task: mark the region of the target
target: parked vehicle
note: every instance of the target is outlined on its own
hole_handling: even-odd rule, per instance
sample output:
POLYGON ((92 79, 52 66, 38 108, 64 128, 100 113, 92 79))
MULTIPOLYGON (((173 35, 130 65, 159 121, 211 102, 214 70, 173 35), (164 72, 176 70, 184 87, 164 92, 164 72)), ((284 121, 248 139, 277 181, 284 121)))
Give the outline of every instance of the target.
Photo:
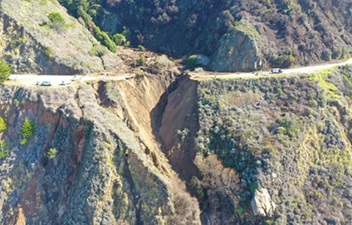
POLYGON ((52 86, 51 82, 49 81, 43 81, 41 84, 41 86, 52 86))
POLYGON ((67 85, 71 83, 71 81, 67 80, 68 81, 63 81, 59 84, 62 85, 67 85))
POLYGON ((272 74, 276 74, 283 73, 282 69, 278 68, 273 68, 271 71, 272 74))

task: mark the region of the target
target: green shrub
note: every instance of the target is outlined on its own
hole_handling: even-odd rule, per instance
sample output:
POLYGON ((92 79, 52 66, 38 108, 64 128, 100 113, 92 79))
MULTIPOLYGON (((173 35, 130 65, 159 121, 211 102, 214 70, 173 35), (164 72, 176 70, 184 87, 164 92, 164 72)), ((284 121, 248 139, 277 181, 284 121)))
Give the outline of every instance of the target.
POLYGON ((50 21, 50 23, 48 24, 50 28, 56 30, 58 32, 62 32, 66 26, 66 22, 65 20, 59 13, 55 12, 52 12, 48 14, 48 17, 50 21))
POLYGON ((111 52, 115 53, 117 49, 117 48, 116 44, 112 41, 107 33, 103 31, 101 31, 99 27, 95 26, 93 29, 93 33, 96 38, 100 43, 108 48, 111 52))
POLYGON ((192 55, 188 57, 187 64, 188 67, 193 69, 194 68, 196 67, 198 60, 198 59, 197 55, 192 55))
POLYGON ((141 45, 138 45, 138 49, 141 51, 145 51, 145 47, 141 45))
POLYGON ((7 127, 7 125, 5 121, 1 116, 0 119, 0 132, 6 131, 7 127))
POLYGON ((236 211, 235 209, 236 213, 241 214, 243 214, 241 213, 245 210, 243 209, 245 208, 240 207, 236 208, 236 211))
POLYGON ((80 16, 86 24, 86 25, 90 25, 88 24, 92 21, 92 17, 89 14, 85 12, 82 6, 79 6, 77 10, 78 17, 79 16, 80 16))
POLYGON ((113 35, 112 39, 117 46, 121 46, 125 44, 127 41, 126 37, 124 35, 117 33, 113 35))
POLYGON ((0 141, 0 159, 3 159, 7 157, 8 156, 8 152, 9 152, 7 144, 3 141, 0 141))
POLYGON ((0 84, 2 83, 11 75, 12 71, 11 66, 5 63, 5 61, 1 60, 0 61, 0 84))
POLYGON ((322 54, 321 58, 325 61, 330 61, 332 58, 332 53, 330 49, 325 49, 322 53, 322 54))
POLYGON ((45 47, 44 54, 50 58, 53 58, 54 56, 54 55, 51 48, 49 47, 47 47, 46 49, 45 47))
POLYGON ((23 139, 20 144, 23 145, 27 145, 28 143, 28 137, 29 139, 32 135, 33 136, 35 129, 34 123, 32 122, 27 118, 26 118, 23 124, 19 133, 21 136, 22 134, 23 139))
POLYGON ((21 45, 23 43, 23 39, 22 38, 18 38, 10 41, 10 45, 11 49, 14 49, 21 45))
POLYGON ((143 55, 142 54, 138 60, 137 59, 136 66, 143 66, 146 62, 146 57, 143 55))
POLYGON ((58 150, 55 148, 50 148, 48 152, 47 153, 48 158, 51 159, 55 158, 57 156, 58 150))

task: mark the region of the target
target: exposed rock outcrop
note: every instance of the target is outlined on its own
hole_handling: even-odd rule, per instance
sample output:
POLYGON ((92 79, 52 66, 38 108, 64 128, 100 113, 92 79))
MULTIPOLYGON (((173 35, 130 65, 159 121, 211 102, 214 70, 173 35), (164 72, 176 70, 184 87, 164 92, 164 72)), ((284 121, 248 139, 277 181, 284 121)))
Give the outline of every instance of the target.
POLYGON ((211 58, 209 67, 213 70, 218 71, 247 71, 260 70, 263 66, 263 58, 261 53, 259 49, 261 42, 257 40, 260 39, 259 35, 255 28, 250 25, 240 25, 240 28, 234 28, 231 32, 224 35, 219 42, 217 49, 211 58))
POLYGON ((254 215, 265 216, 270 216, 273 214, 276 207, 276 204, 272 201, 270 196, 268 190, 264 188, 260 188, 255 190, 254 195, 251 201, 251 204, 254 215))

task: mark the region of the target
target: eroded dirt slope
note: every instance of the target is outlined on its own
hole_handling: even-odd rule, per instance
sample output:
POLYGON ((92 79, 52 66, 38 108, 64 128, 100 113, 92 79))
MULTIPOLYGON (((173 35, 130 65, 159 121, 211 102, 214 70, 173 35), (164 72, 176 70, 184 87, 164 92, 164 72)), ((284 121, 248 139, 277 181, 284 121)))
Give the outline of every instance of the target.
POLYGON ((51 224, 200 224, 198 201, 186 191, 185 186, 171 167, 152 134, 150 114, 164 91, 174 79, 173 74, 168 74, 166 78, 144 76, 120 82, 104 82, 49 89, 37 88, 32 90, 11 86, 1 87, 1 116, 5 119, 8 129, 1 134, 1 142, 8 146, 8 155, 0 161, 1 191, 0 205, 1 209, 1 223, 14 224, 25 220, 27 224, 45 223, 51 224), (23 138, 19 133, 26 117, 35 125, 34 135, 28 138, 28 145, 19 144, 23 138), (57 149, 53 157, 49 157, 50 149, 57 149))

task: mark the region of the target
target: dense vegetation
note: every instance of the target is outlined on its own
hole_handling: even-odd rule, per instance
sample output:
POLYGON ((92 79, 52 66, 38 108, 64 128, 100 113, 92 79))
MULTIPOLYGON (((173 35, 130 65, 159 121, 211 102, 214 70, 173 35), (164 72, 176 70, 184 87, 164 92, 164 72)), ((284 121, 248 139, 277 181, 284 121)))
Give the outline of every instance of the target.
POLYGON ((58 0, 61 4, 68 8, 69 12, 77 18, 81 18, 84 22, 86 26, 93 34, 100 43, 108 48, 111 52, 115 53, 117 49, 116 50, 116 46, 126 45, 127 46, 129 45, 129 41, 127 41, 127 32, 122 30, 121 33, 112 33, 110 34, 102 30, 97 26, 95 24, 99 16, 103 11, 101 6, 102 2, 99 0, 94 0, 90 1, 84 0, 58 0))
POLYGON ((195 53, 210 56, 214 54, 223 35, 230 33, 239 28, 247 29, 258 36, 258 45, 267 65, 274 66, 288 67, 294 64, 306 64, 314 62, 346 58, 351 52, 351 15, 348 11, 352 4, 346 0, 340 1, 336 4, 332 4, 332 1, 303 1, 299 0, 257 1, 212 0, 202 1, 156 1, 146 0, 125 1, 109 0, 105 1, 93 0, 61 0, 60 2, 67 7, 72 14, 83 19, 88 24, 96 23, 103 31, 111 33, 111 37, 116 33, 121 33, 128 29, 130 33, 127 37, 131 40, 134 46, 141 44, 153 50, 166 52, 177 56, 190 55, 195 53))
MULTIPOLYGON (((229 220, 237 216, 244 221, 250 221, 255 224, 265 223, 270 224, 331 224, 339 221, 343 224, 347 224, 352 218, 351 204, 352 194, 348 188, 352 181, 352 156, 351 147, 352 137, 351 128, 352 110, 351 106, 352 98, 352 67, 343 67, 336 71, 324 71, 309 77, 267 78, 240 80, 225 80, 205 81, 199 86, 198 93, 200 97, 198 102, 200 130, 196 142, 199 150, 206 158, 210 154, 216 154, 226 167, 234 168, 240 177, 239 187, 230 187, 234 190, 240 188, 239 192, 233 191, 221 192, 228 201, 223 203, 224 208, 229 207, 233 208, 237 215, 227 215, 229 220), (259 217, 254 218, 250 211, 250 202, 256 189, 266 188, 277 205, 277 209, 272 217, 268 216, 264 219, 259 217)), ((205 190, 208 184, 204 181, 199 181, 205 190)), ((208 204, 204 203, 205 211, 208 204)), ((219 185, 218 190, 223 189, 219 185)))

